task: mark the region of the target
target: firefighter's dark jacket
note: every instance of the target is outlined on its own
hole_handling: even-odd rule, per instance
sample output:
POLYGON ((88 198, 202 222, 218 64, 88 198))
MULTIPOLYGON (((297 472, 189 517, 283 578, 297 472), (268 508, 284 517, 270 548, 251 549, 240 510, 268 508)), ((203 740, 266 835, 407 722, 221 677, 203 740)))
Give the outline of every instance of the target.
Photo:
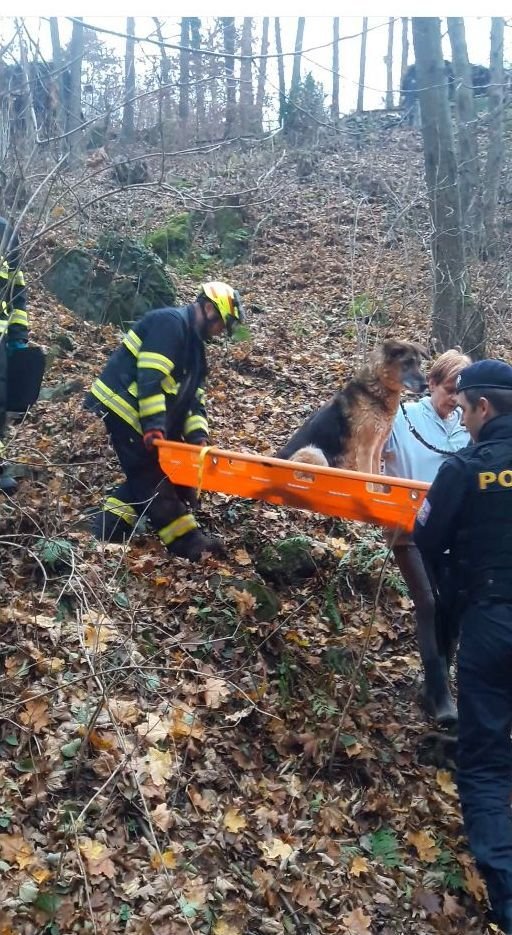
POLYGON ((512 414, 496 417, 483 425, 477 444, 468 447, 449 458, 441 467, 418 514, 414 531, 414 539, 423 556, 435 567, 444 552, 449 548, 454 576, 453 586, 457 591, 463 604, 469 601, 512 602, 512 414))
POLYGON ((140 435, 150 430, 161 430, 167 438, 183 438, 191 444, 199 444, 208 438, 204 383, 207 373, 204 345, 195 330, 193 305, 180 308, 165 308, 149 312, 128 331, 118 349, 113 353, 100 376, 93 384, 85 402, 85 407, 103 413, 107 410, 115 414, 140 435))
POLYGON ((10 226, 6 220, 0 217, 0 340, 6 336, 8 342, 28 342, 28 321, 26 307, 26 292, 24 276, 20 266, 21 257, 19 240, 17 234, 13 234, 10 226))

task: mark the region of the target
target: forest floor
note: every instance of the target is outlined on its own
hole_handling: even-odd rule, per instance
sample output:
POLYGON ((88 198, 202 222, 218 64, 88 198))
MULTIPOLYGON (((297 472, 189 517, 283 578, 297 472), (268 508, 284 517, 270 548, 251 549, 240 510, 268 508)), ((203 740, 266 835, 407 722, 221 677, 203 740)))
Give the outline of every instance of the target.
MULTIPOLYGON (((119 340, 115 328, 91 325, 56 303, 37 280, 56 241, 74 242, 113 229, 146 232, 183 207, 175 193, 138 190, 117 193, 41 239, 29 270, 31 339, 54 349, 44 385, 55 395, 34 405, 22 426, 11 427, 8 453, 22 475, 16 498, 0 502, 0 819, 1 935, 67 935, 72 932, 243 935, 484 933, 485 892, 466 849, 453 775, 431 736, 432 728, 415 701, 420 669, 409 600, 377 528, 264 504, 204 493, 198 518, 227 541, 228 558, 195 566, 167 556, 153 535, 140 536, 127 547, 97 543, 87 529, 87 514, 120 475, 100 422, 81 410, 83 394, 119 340), (293 535, 314 540, 315 572, 295 584, 273 583, 280 607, 262 621, 253 597, 238 582, 259 580, 254 565, 263 544, 293 535)), ((209 260, 205 278, 224 278, 243 292, 252 340, 210 347, 209 413, 215 445, 270 454, 354 369, 372 344, 387 335, 426 340, 429 329, 430 279, 420 137, 400 128, 319 156, 313 171, 303 179, 294 152, 181 157, 173 167, 201 192, 253 190, 248 212, 257 233, 246 262, 228 268, 209 260)), ((505 327, 509 285, 502 258, 473 269, 474 297, 488 312, 490 352, 510 358, 510 330, 505 327)), ((181 302, 192 301, 201 278, 181 268, 175 276, 181 302)), ((102 183, 93 179, 87 187, 91 200, 102 183)))

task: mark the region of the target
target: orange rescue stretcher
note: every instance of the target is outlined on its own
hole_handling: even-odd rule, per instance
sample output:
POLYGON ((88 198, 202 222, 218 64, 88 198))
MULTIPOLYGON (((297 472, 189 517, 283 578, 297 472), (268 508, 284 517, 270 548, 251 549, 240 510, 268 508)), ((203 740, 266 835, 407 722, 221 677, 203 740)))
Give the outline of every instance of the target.
POLYGON ((342 518, 412 531, 416 515, 429 487, 428 483, 379 475, 365 474, 324 467, 209 447, 202 448, 182 443, 157 440, 160 467, 173 483, 250 499, 257 499, 342 518))

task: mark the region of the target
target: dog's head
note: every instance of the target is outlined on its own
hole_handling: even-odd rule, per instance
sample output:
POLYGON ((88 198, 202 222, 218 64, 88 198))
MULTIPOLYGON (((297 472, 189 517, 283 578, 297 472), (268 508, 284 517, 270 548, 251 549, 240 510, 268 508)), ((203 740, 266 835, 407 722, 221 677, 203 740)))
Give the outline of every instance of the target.
POLYGON ((421 392, 427 388, 427 381, 421 369, 422 359, 428 359, 428 353, 419 343, 390 339, 386 339, 381 346, 381 355, 382 363, 388 385, 398 389, 404 387, 414 392, 421 392))

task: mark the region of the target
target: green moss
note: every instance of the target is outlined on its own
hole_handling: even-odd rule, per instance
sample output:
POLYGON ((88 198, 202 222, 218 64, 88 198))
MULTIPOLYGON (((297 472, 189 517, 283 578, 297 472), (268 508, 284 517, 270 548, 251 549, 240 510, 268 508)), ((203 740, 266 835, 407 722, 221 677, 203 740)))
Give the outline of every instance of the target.
POLYGON ((214 216, 214 226, 221 244, 227 236, 243 227, 242 213, 239 209, 232 207, 226 206, 216 210, 214 216))
POLYGON ((101 323, 111 322, 124 327, 150 309, 174 305, 176 300, 175 288, 162 263, 143 243, 130 238, 120 237, 116 232, 100 236, 96 249, 86 250, 78 247, 70 250, 60 248, 55 251, 50 267, 43 276, 45 283, 62 303, 86 319, 101 323))
POLYGON ((146 236, 145 244, 155 252, 165 264, 169 264, 177 257, 182 257, 188 252, 191 243, 192 229, 190 214, 186 212, 174 216, 163 226, 146 236))
POLYGON ((220 254, 223 261, 228 264, 234 264, 244 256, 248 251, 250 246, 251 238, 250 232, 243 228, 240 228, 225 235, 220 248, 220 254))
POLYGON ((316 572, 316 563, 312 555, 313 543, 307 537, 290 537, 279 542, 265 545, 257 557, 256 562, 257 571, 265 578, 277 583, 292 584, 305 578, 311 577, 316 572))

